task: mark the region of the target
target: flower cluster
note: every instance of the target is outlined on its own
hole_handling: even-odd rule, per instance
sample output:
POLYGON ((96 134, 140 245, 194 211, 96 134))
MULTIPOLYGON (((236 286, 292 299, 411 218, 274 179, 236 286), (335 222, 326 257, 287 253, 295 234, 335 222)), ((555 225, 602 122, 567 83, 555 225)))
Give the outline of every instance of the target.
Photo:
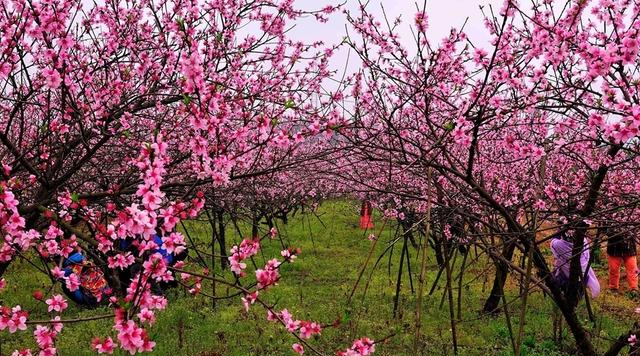
POLYGON ((231 254, 228 258, 230 265, 231 271, 240 276, 244 276, 245 274, 244 269, 246 269, 246 265, 243 261, 255 255, 259 251, 260 245, 260 241, 258 240, 243 239, 240 246, 234 246, 230 249, 231 254))
POLYGON ((270 259, 267 263, 263 269, 256 269, 255 273, 258 284, 258 289, 265 289, 272 285, 276 285, 280 277, 278 269, 280 262, 276 259, 270 259))
POLYGON ((95 338, 93 339, 91 344, 93 349, 99 354, 112 354, 114 351, 116 346, 112 339, 113 338, 107 337, 103 340, 99 338, 95 338))
MULTIPOLYGON (((13 257, 17 248, 23 251, 34 245, 35 241, 40 238, 40 234, 35 230, 25 230, 25 219, 19 214, 18 207, 19 203, 9 186, 1 182, 0 185, 0 232, 3 232, 4 238, 4 242, 0 247, 0 262, 9 262, 13 257)), ((57 251, 57 245, 52 248, 57 251)))
POLYGON ((27 330, 26 322, 28 317, 28 313, 22 310, 21 306, 16 306, 12 308, 4 307, 0 307, 0 330, 8 329, 10 333, 14 333, 18 330, 27 330))
POLYGON ((51 298, 46 300, 45 302, 48 306, 48 312, 56 311, 56 312, 60 313, 68 307, 68 303, 66 301, 61 295, 57 294, 58 295, 55 295, 51 298))
POLYGON ((364 337, 354 341, 350 348, 343 351, 340 351, 336 354, 339 356, 364 356, 373 354, 375 351, 375 342, 368 338, 364 337))
MULTIPOLYGON (((145 329, 140 327, 132 320, 120 321, 116 321, 114 328, 118 333, 118 340, 122 349, 133 355, 137 352, 152 352, 156 342, 150 340, 145 329)), ((107 349, 110 347, 101 344, 103 348, 107 349)))
MULTIPOLYGON (((287 309, 283 309, 280 313, 274 313, 269 310, 267 312, 267 320, 283 323, 288 332, 297 333, 301 339, 310 339, 312 336, 321 334, 322 329, 321 325, 316 322, 311 321, 299 320, 294 319, 291 313, 287 309)), ((300 354, 304 354, 304 346, 295 342, 292 346, 294 351, 300 354)))
MULTIPOLYGON (((55 341, 56 337, 63 327, 63 324, 54 322, 52 325, 52 328, 43 326, 41 325, 37 325, 33 334, 39 349, 40 349, 39 356, 53 356, 57 355, 57 351, 55 347, 55 341)), ((56 318, 59 320, 59 317, 56 318)))

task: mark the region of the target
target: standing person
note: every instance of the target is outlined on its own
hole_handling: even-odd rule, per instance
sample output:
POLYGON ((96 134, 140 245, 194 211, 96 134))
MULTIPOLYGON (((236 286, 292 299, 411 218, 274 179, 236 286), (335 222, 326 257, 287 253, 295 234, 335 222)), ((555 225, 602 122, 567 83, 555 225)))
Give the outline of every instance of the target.
POLYGON ((371 205, 369 201, 365 200, 362 204, 361 208, 360 217, 360 228, 364 230, 370 229, 374 227, 372 219, 372 209, 371 205))
MULTIPOLYGON (((551 250, 554 257, 554 264, 553 277, 565 294, 569 285, 570 271, 570 261, 573 250, 573 244, 566 232, 558 232, 551 237, 551 250)), ((582 281, 583 285, 590 290, 592 298, 596 298, 600 293, 600 284, 594 271, 589 265, 590 254, 588 246, 588 241, 586 241, 580 257, 580 262, 583 274, 586 276, 586 280, 582 281)), ((579 293, 580 297, 582 294, 582 289, 579 293)))
POLYGON ((624 263, 627 281, 632 291, 638 291, 638 286, 637 263, 636 256, 637 254, 635 237, 631 233, 609 228, 607 231, 607 248, 609 276, 609 288, 615 291, 619 290, 620 268, 624 263))

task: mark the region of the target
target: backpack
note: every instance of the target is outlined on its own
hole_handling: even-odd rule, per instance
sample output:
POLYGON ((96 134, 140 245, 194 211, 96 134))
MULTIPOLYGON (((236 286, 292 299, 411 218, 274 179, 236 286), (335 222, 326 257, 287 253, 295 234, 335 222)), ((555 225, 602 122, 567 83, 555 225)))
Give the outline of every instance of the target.
POLYGON ((103 272, 99 267, 85 259, 79 252, 69 257, 65 264, 65 275, 69 276, 72 272, 78 276, 80 283, 80 289, 70 293, 73 295, 75 301, 82 304, 87 304, 91 305, 99 303, 102 299, 109 287, 108 283, 103 272))
POLYGON ((85 265, 75 265, 72 268, 73 273, 75 273, 79 276, 81 289, 99 302, 102 298, 105 291, 108 287, 108 283, 101 269, 90 262, 85 262, 85 265))

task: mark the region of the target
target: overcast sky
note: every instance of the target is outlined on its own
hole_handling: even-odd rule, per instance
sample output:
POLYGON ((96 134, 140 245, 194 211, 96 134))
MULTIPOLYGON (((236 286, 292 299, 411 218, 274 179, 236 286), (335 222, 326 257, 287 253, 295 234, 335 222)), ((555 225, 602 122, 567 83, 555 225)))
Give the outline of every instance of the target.
MULTIPOLYGON (((452 27, 460 28, 468 17, 466 30, 473 41, 486 39, 486 31, 482 24, 483 17, 479 6, 484 6, 487 10, 489 5, 493 6, 497 11, 501 6, 502 0, 428 0, 426 9, 429 19, 429 28, 427 32, 432 42, 437 41, 448 34, 452 27)), ((382 5, 390 19, 401 16, 405 23, 400 29, 401 37, 411 39, 411 33, 408 26, 413 23, 413 19, 416 12, 416 5, 415 0, 370 0, 368 7, 370 12, 382 19, 382 5)), ((344 22, 344 16, 340 14, 333 17, 331 21, 326 26, 320 24, 305 26, 300 26, 300 30, 307 30, 310 36, 319 34, 312 28, 318 26, 327 37, 331 36, 339 40, 345 35, 344 22)), ((326 2, 314 0, 297 0, 296 5, 305 9, 311 9, 326 2)), ((346 0, 345 8, 354 13, 358 13, 358 0, 346 0)), ((333 0, 328 2, 335 4, 339 1, 333 0)), ((422 0, 419 0, 419 5, 422 6, 422 0)))
MULTIPOLYGON (((429 21, 427 35, 431 43, 435 45, 448 35, 452 27, 459 28, 467 21, 465 31, 473 43, 480 46, 486 46, 489 36, 483 25, 483 15, 479 6, 484 7, 487 12, 490 4, 496 13, 502 5, 503 0, 427 0, 426 10, 429 21)), ((368 7, 369 11, 382 21, 383 19, 382 5, 390 21, 398 16, 402 17, 403 22, 398 28, 398 34, 409 51, 414 47, 411 28, 416 10, 416 0, 370 0, 368 7)), ((332 14, 329 22, 323 24, 310 19, 300 21, 290 33, 291 37, 305 41, 323 40, 327 43, 339 43, 346 34, 345 26, 346 22, 345 16, 341 13, 332 14)), ((343 1, 335 0, 297 0, 294 6, 307 10, 314 10, 320 8, 325 4, 337 4, 343 1)), ((335 55, 332 67, 336 68, 343 67, 346 60, 346 50, 335 55)), ((357 15, 359 5, 358 0, 346 0, 345 9, 357 15)), ((354 69, 359 65, 353 59, 349 65, 354 69)), ((423 0, 418 0, 421 7, 423 0)))

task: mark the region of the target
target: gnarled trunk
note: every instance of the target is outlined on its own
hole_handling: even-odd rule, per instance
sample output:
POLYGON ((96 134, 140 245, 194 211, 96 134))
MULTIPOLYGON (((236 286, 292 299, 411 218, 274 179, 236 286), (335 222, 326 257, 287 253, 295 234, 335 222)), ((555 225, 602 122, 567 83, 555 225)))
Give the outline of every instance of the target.
MULTIPOLYGON (((509 272, 509 267, 506 261, 500 260, 495 260, 496 271, 491 292, 483 307, 483 313, 494 314, 500 312, 499 306, 503 293, 504 288, 509 272)), ((514 255, 515 245, 513 242, 504 244, 502 254, 504 258, 510 261, 514 255)))

